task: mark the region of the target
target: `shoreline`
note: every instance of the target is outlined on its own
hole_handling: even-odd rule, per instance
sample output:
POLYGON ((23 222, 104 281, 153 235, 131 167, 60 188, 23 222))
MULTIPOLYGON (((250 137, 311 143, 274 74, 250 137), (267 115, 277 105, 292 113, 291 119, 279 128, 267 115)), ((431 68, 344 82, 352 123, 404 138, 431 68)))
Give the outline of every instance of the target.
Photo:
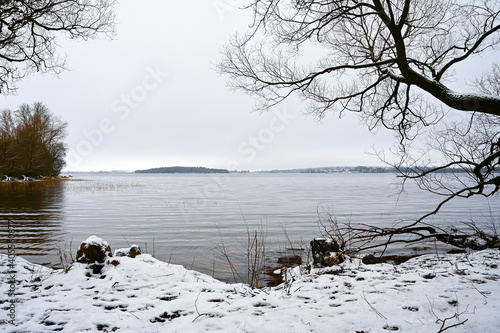
POLYGON ((78 181, 82 179, 73 179, 73 176, 69 175, 70 176, 50 176, 37 178, 33 178, 29 177, 29 179, 19 179, 12 177, 9 179, 1 179, 0 184, 19 184, 48 183, 53 183, 65 181, 78 181))
POLYGON ((116 262, 105 265, 100 274, 92 274, 87 264, 74 263, 66 273, 30 263, 19 257, 15 258, 15 297, 8 299, 9 281, 8 255, 0 254, 1 270, 0 299, 4 309, 15 299, 15 326, 8 324, 6 316, 0 317, 0 323, 6 325, 6 332, 26 331, 103 332, 157 332, 186 330, 190 332, 322 332, 330 330, 341 332, 383 332, 387 331, 420 332, 437 332, 449 326, 451 332, 487 332, 500 331, 500 320, 497 315, 500 308, 500 250, 486 250, 467 254, 425 255, 410 259, 400 265, 384 264, 366 265, 359 259, 350 259, 337 266, 306 271, 303 266, 288 270, 285 275, 287 281, 273 288, 255 289, 243 284, 228 284, 201 273, 160 261, 145 253, 136 257, 112 257, 116 262))

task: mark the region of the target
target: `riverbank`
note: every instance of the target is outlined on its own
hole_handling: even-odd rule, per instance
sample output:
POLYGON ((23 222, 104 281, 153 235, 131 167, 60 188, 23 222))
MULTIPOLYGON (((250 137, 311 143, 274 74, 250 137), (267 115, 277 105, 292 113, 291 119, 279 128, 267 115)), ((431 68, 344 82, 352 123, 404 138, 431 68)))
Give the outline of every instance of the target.
POLYGON ((30 263, 18 256, 13 263, 16 272, 11 274, 8 256, 0 254, 0 302, 3 308, 0 323, 5 332, 46 332, 50 331, 85 332, 280 332, 441 332, 448 328, 449 332, 500 332, 500 251, 487 250, 468 254, 426 255, 415 258, 396 266, 389 264, 364 265, 359 259, 352 259, 328 269, 313 269, 310 273, 300 266, 287 273, 288 282, 272 288, 254 289, 246 285, 223 283, 209 276, 158 260, 145 253, 136 257, 114 257, 114 262, 106 265, 99 274, 94 274, 86 264, 74 263, 68 271, 56 270, 30 263))

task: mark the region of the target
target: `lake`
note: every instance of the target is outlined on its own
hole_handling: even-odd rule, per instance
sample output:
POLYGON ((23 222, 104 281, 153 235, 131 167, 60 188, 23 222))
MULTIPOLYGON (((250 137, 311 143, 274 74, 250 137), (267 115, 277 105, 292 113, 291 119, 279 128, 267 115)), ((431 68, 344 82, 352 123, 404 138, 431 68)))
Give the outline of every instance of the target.
MULTIPOLYGON (((306 248, 310 240, 321 235, 319 217, 328 212, 337 216, 339 220, 390 226, 396 221, 416 218, 434 208, 439 198, 410 186, 405 195, 398 196, 398 189, 393 184, 397 178, 392 174, 276 174, 270 173, 223 174, 75 174, 70 181, 41 184, 37 182, 9 184, 0 188, 1 253, 7 252, 8 220, 12 221, 15 230, 16 254, 36 263, 57 267, 60 263, 59 250, 75 253, 80 243, 92 234, 107 240, 113 250, 136 243, 160 260, 182 265, 226 280, 230 280, 227 265, 215 246, 225 243, 238 269, 245 269, 244 245, 247 241, 247 231, 261 230, 265 232, 270 260, 274 260, 289 247, 306 248)), ((487 200, 483 198, 456 200, 445 207, 441 214, 429 220, 436 224, 444 225, 470 221, 499 221, 500 213, 499 196, 487 200)))

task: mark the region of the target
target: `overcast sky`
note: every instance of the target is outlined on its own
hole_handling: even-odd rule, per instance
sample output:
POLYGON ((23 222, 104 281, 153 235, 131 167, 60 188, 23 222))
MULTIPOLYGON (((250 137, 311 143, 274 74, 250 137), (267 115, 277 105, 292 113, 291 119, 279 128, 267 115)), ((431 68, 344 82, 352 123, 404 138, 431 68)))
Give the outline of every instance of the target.
POLYGON ((380 165, 378 158, 368 154, 374 145, 378 148, 387 148, 392 142, 392 134, 383 132, 373 135, 352 115, 340 120, 332 114, 320 123, 304 114, 304 105, 291 101, 278 107, 272 112, 263 114, 251 112, 255 101, 250 97, 227 89, 224 78, 216 73, 214 64, 219 60, 221 47, 235 31, 244 32, 251 21, 251 12, 237 9, 244 1, 232 0, 206 0, 188 1, 143 0, 139 1, 123 1, 117 5, 117 35, 115 40, 73 41, 60 38, 61 53, 67 55, 69 70, 56 77, 52 75, 32 75, 21 82, 16 96, 11 95, 2 97, 2 108, 14 109, 21 104, 40 101, 69 124, 67 170, 79 171, 102 170, 132 170, 164 166, 199 166, 245 170, 252 170, 355 165, 380 165))

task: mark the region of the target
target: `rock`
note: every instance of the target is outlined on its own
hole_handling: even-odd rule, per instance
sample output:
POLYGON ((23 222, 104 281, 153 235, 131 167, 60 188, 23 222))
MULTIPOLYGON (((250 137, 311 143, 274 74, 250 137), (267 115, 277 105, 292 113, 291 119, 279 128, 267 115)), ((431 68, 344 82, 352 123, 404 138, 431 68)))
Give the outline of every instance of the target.
POLYGON ((104 263, 107 257, 112 257, 111 249, 108 243, 102 239, 95 236, 91 236, 81 244, 79 249, 77 252, 76 261, 82 263, 104 263))
POLYGON ((134 258, 137 256, 142 254, 142 252, 139 246, 134 244, 129 248, 116 249, 114 255, 117 257, 127 257, 134 258))
POLYGON ((467 250, 463 249, 452 249, 448 251, 447 250, 447 254, 466 254, 467 252, 467 250))
POLYGON ((89 265, 89 268, 92 269, 92 273, 95 274, 101 274, 102 272, 103 267, 104 269, 104 264, 94 264, 96 263, 89 265))
POLYGON ((344 261, 343 253, 339 245, 335 239, 315 239, 311 241, 311 249, 313 261, 313 266, 318 267, 329 267, 340 264, 344 261))
POLYGON ((285 267, 290 267, 300 265, 302 264, 302 257, 298 255, 290 255, 288 256, 284 255, 286 256, 281 256, 278 260, 278 264, 280 264, 284 266, 285 267))
POLYGON ((368 256, 364 256, 362 259, 363 264, 370 265, 374 264, 383 263, 384 262, 382 258, 380 257, 376 257, 373 255, 366 255, 368 256))

